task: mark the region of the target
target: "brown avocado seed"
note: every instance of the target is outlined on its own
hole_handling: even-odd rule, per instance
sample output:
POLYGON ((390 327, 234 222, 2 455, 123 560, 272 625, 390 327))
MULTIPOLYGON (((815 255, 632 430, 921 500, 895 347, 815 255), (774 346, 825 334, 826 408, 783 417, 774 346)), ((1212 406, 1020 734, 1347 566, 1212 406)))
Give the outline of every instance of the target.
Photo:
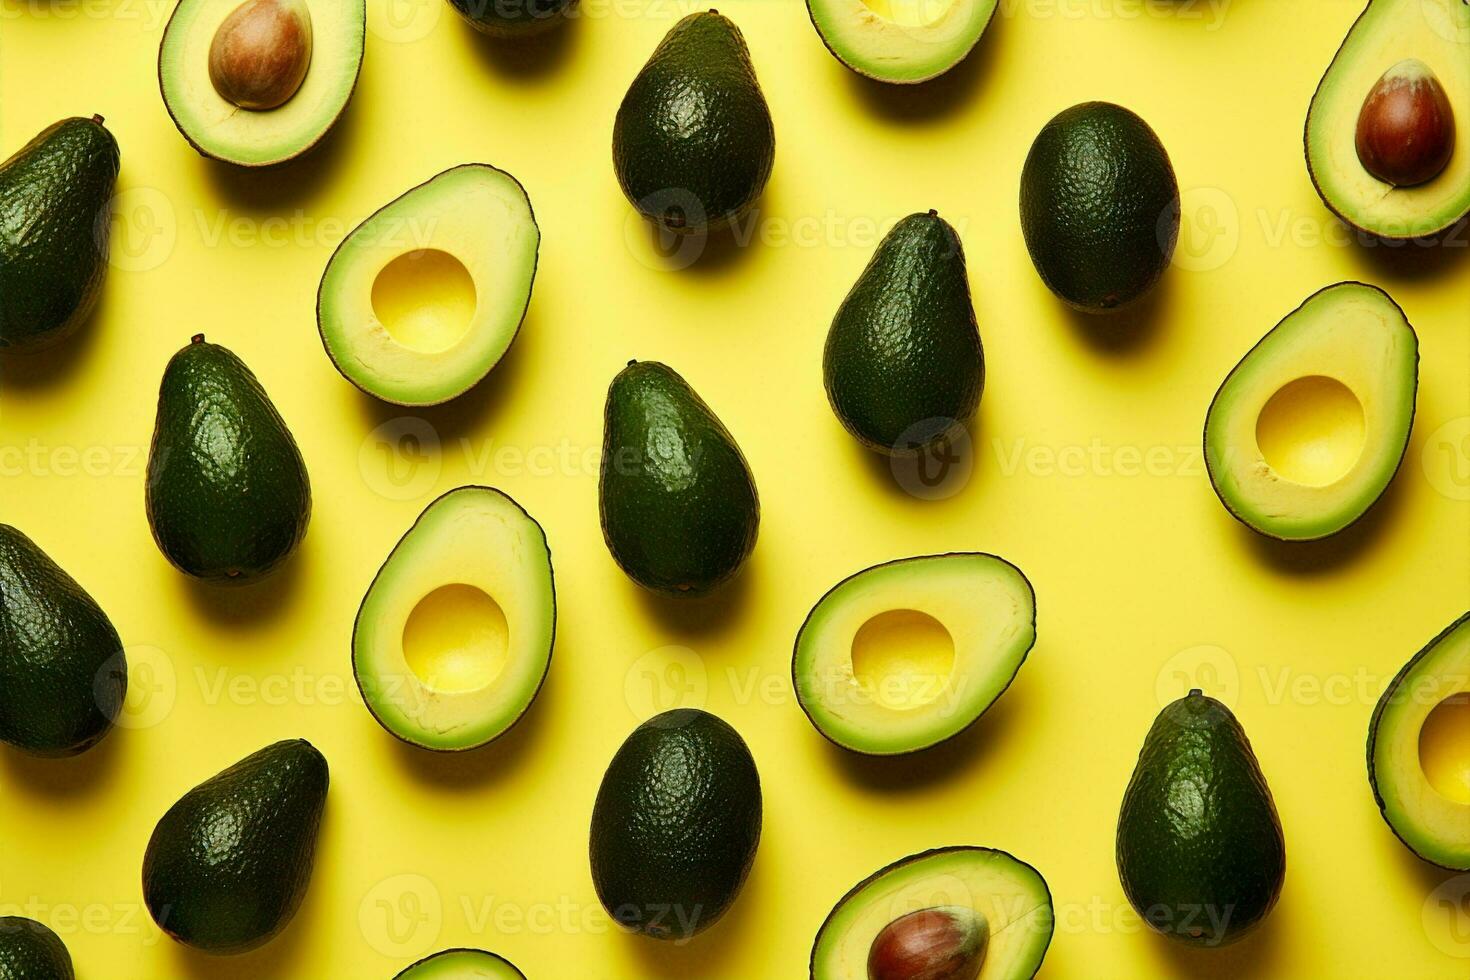
POLYGON ((1450 102, 1442 85, 1428 66, 1416 59, 1406 59, 1390 67, 1368 93, 1358 117, 1355 141, 1359 161, 1373 177, 1395 186, 1412 186, 1430 181, 1445 169, 1454 149, 1455 125, 1450 102))
POLYGON ((867 970, 868 980, 974 980, 978 977, 988 945, 989 929, 985 917, 969 907, 942 906, 909 913, 889 923, 875 938, 869 952, 867 970))
POLYGON ((307 72, 312 54, 312 29, 310 15, 304 0, 247 0, 226 17, 213 38, 208 57, 209 76, 218 94, 228 102, 245 109, 268 110, 284 104, 298 91, 307 72))

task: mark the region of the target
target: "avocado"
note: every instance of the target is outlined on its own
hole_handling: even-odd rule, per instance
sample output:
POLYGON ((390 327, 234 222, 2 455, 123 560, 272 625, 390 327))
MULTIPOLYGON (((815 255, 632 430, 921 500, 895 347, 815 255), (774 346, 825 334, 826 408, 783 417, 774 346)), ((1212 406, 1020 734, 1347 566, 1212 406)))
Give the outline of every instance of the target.
POLYGON ((933 210, 901 219, 885 237, 841 305, 828 332, 823 359, 824 382, 830 405, 845 428, 867 448, 889 455, 913 455, 944 440, 975 413, 984 385, 984 359, 971 299, 963 249, 955 230, 933 210))
POLYGON ((910 980, 933 977, 952 980, 1029 980, 1040 968, 1055 929, 1052 899, 1045 880, 1035 868, 1004 851, 976 846, 950 846, 911 855, 882 868, 853 887, 836 903, 817 933, 810 958, 810 980, 910 980))
POLYGON ((303 459, 284 421, 249 368, 227 348, 206 342, 201 333, 170 360, 162 381, 147 473, 146 505, 153 536, 164 556, 182 572, 215 584, 242 584, 260 579, 278 568, 306 535, 312 496, 303 459))
POLYGON ((394 980, 526 980, 524 974, 508 961, 496 954, 476 949, 461 948, 441 951, 414 963, 395 976, 394 980))
POLYGON ((449 0, 451 7, 468 23, 477 30, 492 37, 509 40, 538 35, 564 22, 576 7, 576 0, 449 0))
POLYGON ((34 755, 46 757, 72 756, 88 749, 106 736, 123 706, 127 684, 127 669, 121 640, 105 613, 84 589, 21 531, 0 523, 0 740, 34 755))
POLYGON ((156 923, 177 942, 214 954, 239 954, 261 946, 281 932, 299 908, 309 883, 319 828, 329 782, 327 761, 310 743, 300 739, 278 742, 258 751, 189 791, 165 813, 154 830, 145 853, 142 876, 145 902, 156 923))
POLYGON ((1284 839, 1271 794, 1242 726, 1226 706, 1196 689, 1162 709, 1146 737, 1122 803, 1116 835, 1116 860, 1122 887, 1130 903, 1149 926, 1165 936, 1193 946, 1214 947, 1235 942, 1265 919, 1278 899, 1285 872, 1284 839))
POLYGON ((203 156, 245 167, 269 166, 291 160, 315 146, 343 113, 356 84, 363 56, 366 21, 366 0, 179 0, 164 30, 158 58, 159 84, 165 107, 182 136, 203 156))
POLYGON ((1470 612, 1466 612, 1426 645, 1395 675, 1375 707, 1369 726, 1367 744, 1369 782, 1384 819, 1399 839, 1422 859, 1452 871, 1470 871, 1470 767, 1467 763, 1467 734, 1470 730, 1470 612))
POLYGON ((668 33, 632 83, 617 112, 613 135, 613 162, 623 192, 639 213, 674 234, 700 233, 731 225, 746 214, 760 195, 772 170, 775 131, 740 28, 714 10, 684 16, 668 33))
POLYGON ((799 705, 822 735, 843 748, 868 755, 894 755, 916 751, 949 739, 969 727, 1001 696, 1015 677, 1035 641, 1035 599, 1031 585, 1018 568, 992 554, 952 553, 895 560, 857 572, 830 589, 811 610, 797 635, 792 664, 793 681, 799 705))
POLYGON ((466 164, 449 169, 403 194, 370 216, 343 240, 328 263, 318 291, 317 322, 323 344, 337 371, 361 390, 384 401, 405 406, 428 406, 448 401, 475 386, 499 361, 517 336, 529 303, 538 260, 540 233, 525 190, 512 175, 485 164, 466 164))
POLYGON ((360 607, 353 632, 353 669, 365 703, 379 724, 399 739, 426 749, 449 751, 477 748, 500 736, 520 719, 535 698, 548 672, 555 634, 556 606, 550 552, 541 526, 509 496, 491 487, 465 486, 451 491, 433 501, 396 545, 374 579, 360 607))
POLYGON ((1028 250, 1041 279, 1053 293, 1079 312, 1100 313, 1122 308, 1146 294, 1158 281, 1170 263, 1178 235, 1180 216, 1179 190, 1170 159, 1158 137, 1143 119, 1124 107, 1104 102, 1088 102, 1066 109, 1050 120, 1037 135, 1023 166, 1020 196, 1021 224, 1028 250))
POLYGON ((75 332, 96 305, 107 266, 109 210, 120 165, 119 148, 100 115, 89 118, 67 118, 47 128, 0 165, 0 352, 28 353, 54 346, 75 332))
POLYGON ((1470 59, 1466 56, 1465 39, 1470 36, 1470 5, 1461 0, 1369 0, 1324 74, 1311 101, 1304 129, 1305 154, 1310 177, 1325 205, 1344 222, 1377 239, 1394 240, 1434 237, 1455 229, 1470 213, 1470 119, 1455 120, 1453 107, 1470 107, 1470 59))
POLYGON ((593 882, 603 906, 618 924, 657 939, 685 940, 714 924, 734 902, 750 870, 759 840, 762 821, 762 797, 758 772, 746 744, 730 725, 703 710, 684 708, 660 713, 635 729, 615 754, 600 784, 591 821, 590 857, 593 882))
POLYGON ((632 361, 613 380, 607 396, 599 490, 600 513, 604 539, 615 561, 631 579, 647 589, 669 596, 705 595, 732 577, 755 546, 759 521, 759 500, 749 466, 728 430, 680 375, 661 363, 632 361))
POLYGON ((1380 288, 1346 281, 1318 291, 1274 327, 1239 362, 1222 383, 1209 408, 1204 427, 1204 456, 1212 485, 1228 511, 1247 526, 1269 537, 1292 541, 1316 540, 1339 532, 1359 519, 1382 494, 1396 473, 1406 449, 1416 409, 1418 339, 1399 306, 1380 288))
POLYGON ((62 940, 45 925, 32 919, 16 916, 0 916, 0 980, 74 980, 75 974, 70 956, 62 940))
POLYGON ((969 54, 989 24, 998 6, 997 0, 806 0, 809 17, 825 46, 843 65, 863 76, 885 83, 910 84, 928 81, 952 69, 969 54))

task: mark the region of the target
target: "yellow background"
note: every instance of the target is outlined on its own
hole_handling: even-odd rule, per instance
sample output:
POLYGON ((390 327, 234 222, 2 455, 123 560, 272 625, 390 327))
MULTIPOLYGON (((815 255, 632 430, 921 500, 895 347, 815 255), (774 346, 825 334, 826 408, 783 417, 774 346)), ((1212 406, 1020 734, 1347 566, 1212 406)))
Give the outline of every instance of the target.
POLYGON ((894 92, 853 77, 824 51, 800 3, 724 0, 748 40, 778 133, 775 169, 750 247, 714 246, 690 269, 667 271, 619 192, 608 157, 613 114, 627 84, 684 6, 589 0, 577 23, 520 56, 477 37, 439 0, 372 0, 364 73, 347 115, 319 151, 285 170, 246 174, 198 158, 175 131, 159 99, 153 69, 167 6, 155 0, 5 0, 0 28, 0 144, 7 155, 57 117, 103 113, 123 150, 114 262, 99 313, 83 336, 48 356, 2 363, 3 512, 91 590, 127 641, 133 668, 128 726, 73 762, 39 762, 0 750, 0 906, 48 921, 62 933, 84 978, 385 977, 439 947, 470 944, 505 953, 532 978, 787 978, 803 976, 813 935, 837 896, 883 863, 930 846, 967 842, 1001 847, 1036 865, 1051 883, 1060 922, 1042 974, 1053 977, 1464 977, 1469 950, 1430 891, 1465 884, 1412 858, 1379 819, 1362 761, 1368 714, 1389 675, 1464 608, 1470 587, 1470 345, 1466 329, 1467 250, 1390 253, 1351 244, 1318 201, 1305 172, 1300 133, 1310 94, 1360 6, 1347 1, 1140 4, 1126 0, 1007 0, 969 62, 929 88, 894 92), (433 495, 468 481, 503 487, 545 525, 555 561, 561 619, 549 682, 526 720, 500 743, 467 757, 438 757, 397 745, 350 694, 349 633, 361 595, 390 547, 433 495), (1216 501, 1197 459, 1202 417, 1219 382, 1247 347, 1314 289, 1350 277, 1383 285, 1403 305, 1422 342, 1418 416, 1402 472, 1363 525, 1322 545, 1275 546, 1237 525, 1216 501), (540 270, 521 339, 477 391, 442 409, 409 414, 363 397, 333 371, 314 330, 314 289, 336 240, 378 206, 441 169, 469 160, 494 162, 525 182, 543 233, 540 270), (842 575, 887 558, 954 549, 992 550, 1024 568, 1039 595, 1039 641, 1011 690, 965 738, 930 755, 879 764, 840 754, 811 730, 789 693, 790 643, 809 606, 842 575), (1191 953, 1143 931, 1121 896, 1111 853, 1118 802, 1153 714, 1193 676, 1233 704, 1259 755, 1286 828, 1289 867, 1281 903, 1259 934, 1227 951, 1191 953), (968 482, 944 500, 915 499, 838 427, 821 391, 820 352, 829 319, 887 222, 935 206, 962 232, 989 370, 968 482), (706 704, 748 739, 765 783, 765 829, 752 877, 727 919, 683 949, 609 931, 587 874, 586 827, 602 768, 654 700, 706 704), (173 572, 151 543, 141 489, 157 383, 168 356, 201 329, 250 363, 293 428, 310 467, 316 506, 304 547, 280 577, 249 592, 210 593, 173 572), (597 526, 596 461, 605 386, 627 358, 662 359, 683 373, 729 425, 751 462, 764 503, 759 547, 739 582, 705 604, 671 604, 641 595, 608 558, 597 526), (334 784, 306 905, 281 939, 245 958, 210 960, 161 938, 140 908, 139 860, 155 820, 187 788, 271 740, 310 738, 331 761, 334 784), (1056 110, 1094 98, 1134 108, 1160 133, 1187 193, 1179 258, 1154 299, 1111 331, 1064 311, 1033 274, 1017 224, 1018 173, 1033 134, 1056 110), (1118 471, 1152 447, 1154 476, 1118 471))

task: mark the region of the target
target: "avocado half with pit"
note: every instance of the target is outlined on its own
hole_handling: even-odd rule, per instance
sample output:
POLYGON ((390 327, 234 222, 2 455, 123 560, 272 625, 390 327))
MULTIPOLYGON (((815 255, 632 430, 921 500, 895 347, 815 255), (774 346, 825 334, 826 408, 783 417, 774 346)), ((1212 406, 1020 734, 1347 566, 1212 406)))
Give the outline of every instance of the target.
POLYGON ((537 695, 548 670, 553 647, 556 609, 550 552, 542 529, 513 499, 492 487, 466 486, 449 492, 432 502, 394 548, 367 591, 356 620, 353 637, 353 671, 369 711, 386 730, 407 743, 435 751, 459 751, 479 747, 502 735, 523 716, 537 695))
POLYGON ((1383 817, 1401 841, 1423 860, 1451 870, 1470 871, 1470 615, 1468 611, 1432 640, 1397 673, 1378 702, 1370 722, 1367 745, 1369 781, 1383 817))
POLYGON ((1415 332, 1396 303, 1380 288, 1356 282, 1343 282, 1318 291, 1272 329, 1230 372, 1214 397, 1204 425, 1204 454, 1210 481, 1230 514, 1263 535, 1289 541, 1313 540, 1333 535, 1356 522, 1387 489, 1406 451, 1415 411, 1419 350, 1415 332))
POLYGON ((318 291, 317 324, 327 354, 344 377, 366 393, 387 402, 407 406, 428 406, 448 401, 477 384, 496 365, 516 338, 528 307, 537 266, 540 234, 526 191, 513 176, 494 167, 479 163, 456 166, 417 186, 374 213, 344 239, 328 263, 318 291))
POLYGON ((508 961, 496 954, 476 949, 460 948, 441 951, 412 964, 395 976, 395 980, 526 980, 524 974, 508 961))
POLYGON ((832 588, 813 608, 797 635, 793 660, 793 680, 799 704, 819 733, 843 748, 869 755, 900 755, 937 744, 965 730, 1007 690, 1035 641, 1035 596, 1029 582, 1019 569, 997 556, 981 553, 953 553, 895 560, 856 573, 832 588))
POLYGON ((826 47, 841 63, 857 73, 881 82, 909 84, 930 80, 950 70, 967 56, 992 20, 998 0, 807 0, 808 15, 826 47))
POLYGON ((1312 99, 1305 126, 1306 159, 1311 178, 1325 205, 1345 222, 1376 237, 1390 240, 1430 237, 1452 229, 1470 213, 1470 118, 1454 118, 1470 109, 1470 5, 1463 0, 1370 0, 1328 67, 1312 99))
POLYGON ((366 20, 364 0, 179 0, 165 29, 159 51, 158 72, 163 101, 177 128, 193 147, 207 157, 247 167, 269 166, 293 159, 317 144, 342 114, 355 87, 363 57, 366 20))
POLYGON ((952 977, 970 980, 1026 980, 1038 972, 1055 929, 1052 899, 1045 880, 1035 868, 1003 851, 975 846, 953 846, 911 855, 883 868, 851 889, 834 907, 817 934, 810 959, 810 980, 903 980, 914 977, 952 977))

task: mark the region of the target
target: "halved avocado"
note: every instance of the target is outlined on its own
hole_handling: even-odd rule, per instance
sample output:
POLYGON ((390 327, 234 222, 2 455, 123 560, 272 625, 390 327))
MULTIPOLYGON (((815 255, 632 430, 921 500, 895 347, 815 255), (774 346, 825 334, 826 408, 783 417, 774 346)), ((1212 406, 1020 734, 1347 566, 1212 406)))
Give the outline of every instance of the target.
POLYGON ((806 0, 810 19, 826 47, 839 61, 857 73, 882 82, 906 84, 925 82, 953 68, 967 56, 990 22, 997 7, 997 0, 806 0))
POLYGON ((438 952, 411 965, 396 975, 395 980, 526 980, 524 974, 508 961, 496 954, 476 949, 460 948, 438 952))
POLYGON ((1371 0, 1346 37, 1319 84, 1308 111, 1304 137, 1308 169, 1322 201, 1345 222, 1382 239, 1406 239, 1432 236, 1450 229, 1470 213, 1470 115, 1460 119, 1452 136, 1453 150, 1446 166, 1427 182, 1397 186, 1371 174, 1358 153, 1358 123, 1366 100, 1387 72, 1411 59, 1428 68, 1448 96, 1448 103, 1464 115, 1470 106, 1470 4, 1462 0, 1371 0))
POLYGON ((548 672, 555 631, 555 594, 550 554, 542 528, 510 497, 492 487, 466 486, 448 492, 431 503, 391 552, 365 595, 356 620, 353 637, 353 671, 367 707, 386 731, 411 744, 436 751, 460 751, 484 745, 507 731, 530 707, 548 672))
POLYGON ((839 746, 869 755, 895 755, 921 750, 952 737, 971 725, 1008 688, 1035 641, 1035 596, 1029 582, 1019 569, 999 557, 982 553, 953 553, 894 560, 856 573, 832 588, 811 610, 796 639, 792 670, 798 703, 821 734, 839 746))
POLYGON ((1370 722, 1367 745, 1369 782, 1383 817, 1402 842, 1424 860, 1451 870, 1470 871, 1470 615, 1468 611, 1432 640, 1397 673, 1378 702, 1370 722))
POLYGON ((365 392, 392 404, 426 406, 446 402, 473 387, 495 366, 516 338, 530 300, 538 259, 540 233, 525 190, 512 175, 485 164, 464 164, 441 173, 389 203, 364 221, 341 243, 327 265, 318 291, 317 320, 324 347, 341 375, 365 392))
POLYGON ((1388 487, 1405 453, 1414 417, 1418 370, 1418 344, 1415 332, 1396 303, 1380 288, 1356 282, 1344 282, 1319 290, 1266 334, 1227 375, 1209 408, 1204 429, 1204 455, 1212 485, 1230 514, 1260 533, 1280 540, 1311 541, 1335 534, 1358 520, 1388 487))
POLYGON ((890 864, 855 886, 835 905, 816 936, 810 960, 810 980, 870 980, 869 961, 876 940, 893 922, 920 910, 968 910, 987 936, 977 980, 1026 980, 1038 972, 1053 934, 1054 922, 1051 894, 1038 870, 1003 851, 983 847, 955 846, 922 852, 890 864))
POLYGON ((365 0, 190 0, 179 0, 165 29, 159 52, 158 73, 163 102, 178 129, 193 147, 207 157, 247 167, 269 166, 293 159, 313 147, 338 120, 354 90, 363 57, 366 20, 365 0), (220 30, 233 15, 259 17, 241 29, 243 51, 237 57, 241 73, 291 73, 284 84, 260 79, 239 79, 233 90, 220 79, 220 51, 229 33, 220 30), (272 91, 269 101, 284 95, 286 100, 270 108, 247 108, 221 93, 221 89, 246 102, 237 89, 250 89, 252 81, 272 91), (304 78, 281 64, 289 61, 299 73, 304 60, 304 78), (274 28, 279 23, 295 24, 289 31, 274 28), (281 52, 285 45, 294 46, 290 54, 281 52))

